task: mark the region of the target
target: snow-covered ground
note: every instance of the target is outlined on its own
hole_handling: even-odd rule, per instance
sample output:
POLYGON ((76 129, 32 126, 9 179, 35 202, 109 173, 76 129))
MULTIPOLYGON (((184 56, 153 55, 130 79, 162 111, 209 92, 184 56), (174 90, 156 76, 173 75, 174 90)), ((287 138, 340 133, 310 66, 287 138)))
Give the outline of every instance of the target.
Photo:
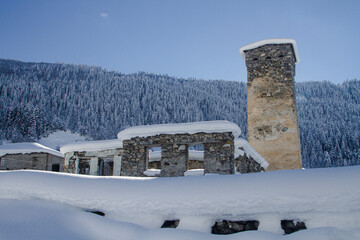
POLYGON ((38 200, 4 200, 0 199, 0 239, 5 240, 67 240, 283 240, 329 240, 357 240, 360 236, 359 230, 342 230, 330 227, 305 230, 285 236, 264 231, 251 231, 229 235, 211 235, 213 234, 194 231, 173 229, 148 229, 136 224, 116 221, 89 213, 81 211, 76 208, 50 201, 38 200))
POLYGON ((180 239, 330 239, 360 239, 360 167, 300 170, 290 170, 240 175, 216 175, 167 178, 100 177, 36 171, 0 171, 0 239, 180 239), (230 220, 260 220, 259 230, 224 236, 210 235, 211 227, 215 222, 223 219, 230 220), (308 229, 284 237, 280 224, 281 219, 293 219, 304 221, 308 229), (180 219, 180 223, 177 229, 159 229, 164 220, 173 220, 180 219), (101 217, 82 210, 101 210, 107 216, 101 217))

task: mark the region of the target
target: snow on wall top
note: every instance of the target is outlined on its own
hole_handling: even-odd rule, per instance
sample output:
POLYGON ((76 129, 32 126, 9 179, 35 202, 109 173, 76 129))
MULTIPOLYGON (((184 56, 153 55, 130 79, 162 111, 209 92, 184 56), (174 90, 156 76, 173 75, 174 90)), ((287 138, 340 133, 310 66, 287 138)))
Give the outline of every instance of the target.
POLYGON ((123 146, 122 142, 117 139, 113 139, 113 140, 90 141, 83 141, 65 145, 60 148, 60 152, 64 154, 68 152, 81 151, 98 151, 112 149, 118 148, 122 148, 123 146))
POLYGON ((264 39, 266 40, 261 40, 247 45, 240 48, 240 50, 239 50, 241 55, 245 62, 245 51, 257 48, 265 45, 272 44, 292 44, 295 56, 296 62, 297 63, 300 61, 296 41, 292 39, 264 39))
POLYGON ((244 156, 245 153, 247 156, 252 158, 258 163, 265 169, 268 167, 269 163, 257 152, 256 151, 245 139, 237 138, 239 139, 235 139, 234 143, 235 149, 234 158, 236 158, 241 155, 242 156, 244 156), (242 148, 243 150, 239 149, 242 148))
POLYGON ((201 132, 210 133, 232 132, 232 133, 236 139, 241 133, 241 129, 235 123, 223 120, 216 121, 206 121, 186 123, 167 124, 147 125, 131 127, 124 130, 118 133, 118 139, 121 141, 135 137, 146 137, 158 135, 163 134, 193 134, 201 132))
POLYGON ((40 153, 48 153, 52 155, 60 157, 64 157, 64 155, 60 152, 50 148, 44 146, 38 143, 12 143, 10 144, 0 145, 0 157, 9 154, 19 154, 40 153))

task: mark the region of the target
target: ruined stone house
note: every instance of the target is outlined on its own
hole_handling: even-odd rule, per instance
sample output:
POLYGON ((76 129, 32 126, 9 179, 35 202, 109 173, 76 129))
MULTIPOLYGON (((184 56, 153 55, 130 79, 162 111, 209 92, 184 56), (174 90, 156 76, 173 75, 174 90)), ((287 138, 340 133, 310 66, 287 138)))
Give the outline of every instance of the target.
POLYGON ((123 150, 122 147, 122 142, 117 139, 112 140, 92 141, 78 142, 74 143, 63 146, 60 150, 64 155, 64 172, 80 174, 92 175, 105 176, 119 176, 121 167, 121 158, 123 150))
POLYGON ((14 143, 10 144, 0 145, 0 170, 15 170, 24 169, 43 170, 61 172, 63 171, 64 155, 58 151, 49 148, 37 143, 14 143))
POLYGON ((238 138, 241 133, 240 129, 236 124, 226 121, 209 121, 203 122, 139 126, 126 129, 118 133, 118 139, 112 140, 77 143, 65 146, 60 149, 65 155, 64 172, 97 175, 134 176, 156 176, 167 177, 212 174, 229 174, 262 171, 267 167, 267 162, 244 140, 238 138))

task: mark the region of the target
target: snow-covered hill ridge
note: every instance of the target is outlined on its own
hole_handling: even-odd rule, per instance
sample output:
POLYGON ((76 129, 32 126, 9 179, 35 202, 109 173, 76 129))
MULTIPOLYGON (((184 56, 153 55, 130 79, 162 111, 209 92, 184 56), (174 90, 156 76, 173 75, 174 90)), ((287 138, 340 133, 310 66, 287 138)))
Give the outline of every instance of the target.
POLYGON ((179 229, 194 230, 208 233, 216 220, 256 220, 260 221, 259 230, 281 233, 280 221, 284 219, 293 219, 304 221, 308 228, 329 227, 334 227, 345 230, 358 228, 360 224, 360 167, 351 167, 303 170, 291 170, 240 175, 212 175, 197 177, 158 178, 105 177, 83 176, 60 173, 33 171, 14 171, 10 172, 0 171, 0 199, 39 199, 56 201, 84 209, 90 209, 103 211, 107 217, 116 220, 135 223, 151 229, 159 228, 165 220, 180 219, 179 229))

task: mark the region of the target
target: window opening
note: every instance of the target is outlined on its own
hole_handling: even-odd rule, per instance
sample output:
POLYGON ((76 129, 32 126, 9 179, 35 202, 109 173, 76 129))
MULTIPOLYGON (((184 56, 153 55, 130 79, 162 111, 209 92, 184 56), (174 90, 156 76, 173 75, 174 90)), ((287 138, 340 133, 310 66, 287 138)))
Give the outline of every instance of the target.
POLYGON ((153 177, 154 176, 159 176, 161 172, 161 147, 159 146, 154 146, 152 147, 148 147, 146 148, 147 156, 147 164, 146 169, 143 173, 147 176, 153 177))
POLYGON ((148 169, 161 169, 161 147, 149 147, 148 150, 148 169))
POLYGON ((78 171, 80 175, 81 174, 89 175, 90 169, 90 160, 79 159, 78 171))
POLYGON ((190 145, 188 149, 189 153, 188 156, 187 171, 185 172, 185 176, 194 175, 204 175, 204 145, 202 144, 198 144, 194 145, 190 145))

